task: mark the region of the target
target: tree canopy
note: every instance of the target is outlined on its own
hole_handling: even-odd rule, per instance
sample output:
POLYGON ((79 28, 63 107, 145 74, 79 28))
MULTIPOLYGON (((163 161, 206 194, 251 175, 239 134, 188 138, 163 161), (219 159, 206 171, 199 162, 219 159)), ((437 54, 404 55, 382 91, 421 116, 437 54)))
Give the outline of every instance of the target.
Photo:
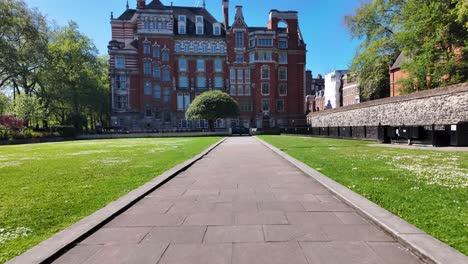
POLYGON ((201 120, 206 119, 209 123, 210 129, 213 130, 215 120, 221 118, 237 117, 239 114, 239 107, 236 101, 229 95, 223 92, 219 91, 209 91, 203 93, 199 96, 194 99, 186 113, 186 118, 189 120, 201 120))
POLYGON ((353 14, 345 17, 345 23, 351 33, 352 37, 362 40, 351 65, 351 70, 356 72, 359 78, 361 86, 361 92, 364 99, 373 99, 387 96, 390 82, 388 69, 401 51, 411 59, 401 67, 409 73, 409 77, 404 84, 409 91, 414 88, 423 89, 432 88, 459 82, 467 81, 467 52, 468 2, 461 0, 372 0, 363 3, 353 14), (430 82, 426 82, 430 75, 430 82))
POLYGON ((38 11, 30 8, 21 0, 6 0, 0 2, 0 58, 0 89, 9 89, 14 97, 0 105, 10 105, 8 114, 12 114, 25 119, 38 125, 41 121, 45 127, 49 124, 58 125, 74 125, 77 130, 92 128, 96 121, 106 123, 110 111, 109 84, 107 58, 98 56, 98 51, 90 39, 79 31, 78 26, 74 21, 63 27, 51 27, 43 15, 38 11))

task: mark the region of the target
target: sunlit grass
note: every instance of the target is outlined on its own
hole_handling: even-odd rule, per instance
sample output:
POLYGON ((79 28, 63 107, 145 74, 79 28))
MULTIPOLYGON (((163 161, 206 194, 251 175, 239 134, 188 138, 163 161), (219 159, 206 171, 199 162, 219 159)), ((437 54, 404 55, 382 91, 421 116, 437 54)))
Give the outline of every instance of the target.
POLYGON ((463 253, 468 255, 468 152, 447 152, 428 150, 416 150, 368 146, 369 142, 362 141, 303 137, 273 136, 260 136, 265 140, 313 168, 371 200, 435 237, 457 249, 463 253))
POLYGON ((216 137, 206 138, 125 139, 81 141, 0 147, 0 263, 5 262, 58 232, 87 216, 174 166, 198 154, 221 138, 216 137))

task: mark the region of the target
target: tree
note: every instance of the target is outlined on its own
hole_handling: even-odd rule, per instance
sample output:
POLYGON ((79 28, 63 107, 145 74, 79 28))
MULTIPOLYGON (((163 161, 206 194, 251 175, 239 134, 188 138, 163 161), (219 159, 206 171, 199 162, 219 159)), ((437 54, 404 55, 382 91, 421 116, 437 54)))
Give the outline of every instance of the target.
POLYGON ((50 56, 50 61, 41 74, 41 89, 40 93, 45 105, 49 111, 51 116, 55 118, 63 125, 74 125, 78 131, 84 128, 88 129, 90 121, 92 124, 98 116, 102 121, 104 115, 109 111, 109 89, 107 68, 107 64, 104 59, 97 56, 97 49, 88 37, 80 33, 76 22, 71 22, 65 27, 61 28, 55 32, 48 48, 50 56))
POLYGON ((201 120, 205 119, 208 120, 210 131, 214 131, 214 123, 218 118, 222 118, 237 117, 239 114, 239 107, 236 101, 232 97, 225 93, 220 91, 210 91, 206 92, 195 98, 186 113, 186 118, 189 120, 201 120))
POLYGON ((468 2, 461 0, 373 0, 364 3, 354 15, 346 16, 345 21, 353 37, 363 40, 351 65, 351 70, 357 72, 361 83, 362 95, 364 99, 373 99, 381 97, 389 91, 389 79, 388 68, 399 53, 403 51, 410 60, 402 65, 402 69, 408 72, 409 76, 403 84, 407 91, 427 89, 467 81, 468 75, 468 2))
POLYGON ((10 99, 4 94, 0 91, 0 116, 4 115, 8 109, 10 104, 10 99))
POLYGON ((388 67, 397 56, 399 52, 399 46, 394 37, 394 33, 397 31, 400 24, 400 19, 399 15, 405 0, 374 0, 365 3, 357 9, 355 15, 349 15, 345 17, 345 23, 349 30, 353 38, 363 39, 362 45, 360 45, 351 65, 351 70, 355 72, 360 81, 361 95, 365 100, 371 99, 375 99, 387 96, 390 83, 388 71, 388 67))
POLYGON ((410 91, 415 89, 422 90, 468 81, 468 2, 457 0, 408 0, 405 4, 402 10, 402 17, 403 21, 401 29, 395 36, 401 48, 410 59, 410 60, 401 67, 408 72, 410 76, 404 83, 406 89, 410 91))
POLYGON ((34 123, 37 124, 43 117, 43 107, 39 99, 32 95, 20 94, 16 96, 16 97, 12 106, 12 112, 16 117, 25 121, 25 125, 28 126, 34 123))
POLYGON ((33 93, 38 83, 38 72, 47 62, 47 46, 49 35, 49 31, 45 17, 36 10, 29 9, 23 1, 19 0, 5 0, 0 2, 0 55, 0 87, 8 85, 13 87, 13 96, 22 92, 29 94, 33 93))

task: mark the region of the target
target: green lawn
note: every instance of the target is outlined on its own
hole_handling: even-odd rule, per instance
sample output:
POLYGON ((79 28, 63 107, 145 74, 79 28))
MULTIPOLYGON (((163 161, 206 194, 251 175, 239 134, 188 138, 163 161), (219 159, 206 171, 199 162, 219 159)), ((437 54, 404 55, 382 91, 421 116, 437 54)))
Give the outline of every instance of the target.
POLYGON ((413 150, 367 146, 373 142, 333 139, 286 136, 261 136, 261 138, 322 173, 378 204, 435 237, 457 249, 466 255, 468 254, 468 152, 447 152, 428 150, 413 150))
POLYGON ((99 140, 11 146, 0 146, 0 263, 5 262, 92 213, 178 164, 198 154, 219 140, 219 136, 208 138, 134 139, 99 140))

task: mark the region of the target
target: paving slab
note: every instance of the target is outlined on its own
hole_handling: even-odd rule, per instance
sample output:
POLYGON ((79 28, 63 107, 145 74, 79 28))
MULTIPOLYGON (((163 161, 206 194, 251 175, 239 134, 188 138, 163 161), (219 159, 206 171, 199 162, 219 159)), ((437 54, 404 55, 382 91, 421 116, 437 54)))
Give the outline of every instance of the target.
POLYGON ((154 263, 165 264, 204 263, 267 264, 358 263, 386 263, 393 258, 401 263, 422 263, 418 258, 382 230, 368 221, 326 188, 253 138, 244 137, 228 139, 190 167, 160 188, 155 190, 60 257, 55 263, 154 263))

